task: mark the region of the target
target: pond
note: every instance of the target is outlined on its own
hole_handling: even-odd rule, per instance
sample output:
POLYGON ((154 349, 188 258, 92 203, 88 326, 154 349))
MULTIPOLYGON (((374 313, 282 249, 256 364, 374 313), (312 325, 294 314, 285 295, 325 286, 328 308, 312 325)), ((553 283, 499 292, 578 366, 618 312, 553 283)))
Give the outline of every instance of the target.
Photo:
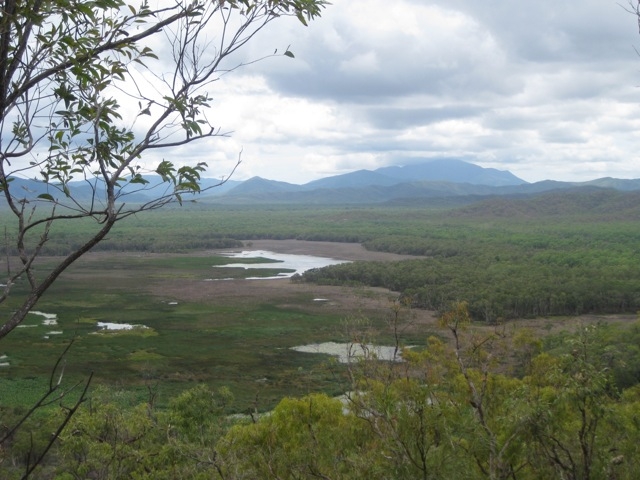
POLYGON ((320 353, 335 356, 340 363, 348 363, 362 358, 375 356, 378 360, 393 361, 402 361, 401 352, 396 350, 395 346, 387 346, 367 344, 349 343, 325 342, 321 343, 292 347, 292 350, 305 353, 320 353))
POLYGON ((149 328, 143 325, 137 325, 125 323, 100 322, 99 322, 96 323, 97 327, 101 330, 108 330, 112 331, 125 330, 131 330, 135 328, 140 328, 144 329, 149 328))
POLYGON ((266 277, 248 277, 247 280, 289 278, 296 274, 301 274, 310 269, 319 268, 349 262, 346 260, 341 260, 330 258, 305 255, 289 254, 285 254, 261 250, 248 250, 250 251, 232 252, 224 252, 220 255, 236 259, 261 257, 273 260, 273 262, 249 263, 245 264, 241 263, 234 263, 226 265, 222 265, 219 267, 233 268, 270 269, 274 268, 292 270, 289 272, 283 272, 276 276, 266 277))
POLYGON ((42 324, 42 325, 49 326, 57 325, 57 314, 45 313, 46 312, 36 311, 31 311, 30 314, 37 315, 43 317, 42 324))

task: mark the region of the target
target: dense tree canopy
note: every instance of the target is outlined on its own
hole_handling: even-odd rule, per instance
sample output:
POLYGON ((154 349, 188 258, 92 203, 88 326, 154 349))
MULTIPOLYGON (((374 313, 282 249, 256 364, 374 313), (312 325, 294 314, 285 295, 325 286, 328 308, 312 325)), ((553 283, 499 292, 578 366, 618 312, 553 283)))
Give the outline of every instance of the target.
MULTIPOLYGON (((348 366, 349 389, 340 399, 313 393, 300 398, 283 398, 271 412, 232 416, 227 409, 232 394, 227 390, 200 385, 174 398, 166 408, 158 408, 153 395, 141 403, 116 390, 98 389, 91 394, 91 402, 74 416, 38 472, 40 478, 74 479, 161 478, 243 479, 264 478, 299 479, 325 478, 518 479, 562 478, 573 479, 635 479, 640 471, 637 447, 640 437, 640 396, 637 383, 628 388, 617 388, 615 380, 617 349, 627 341, 628 330, 587 323, 562 340, 562 350, 539 353, 537 339, 523 332, 471 328, 466 303, 460 303, 441 316, 442 338, 430 337, 424 350, 403 349, 403 362, 380 361, 373 353, 352 361, 348 366), (527 345, 534 347, 529 359, 513 354, 527 345), (510 370, 515 357, 520 364, 519 375, 510 370)), ((34 447, 45 443, 56 418, 42 417, 35 433, 17 432, 0 453, 0 469, 7 478, 20 478, 23 465, 34 447)))

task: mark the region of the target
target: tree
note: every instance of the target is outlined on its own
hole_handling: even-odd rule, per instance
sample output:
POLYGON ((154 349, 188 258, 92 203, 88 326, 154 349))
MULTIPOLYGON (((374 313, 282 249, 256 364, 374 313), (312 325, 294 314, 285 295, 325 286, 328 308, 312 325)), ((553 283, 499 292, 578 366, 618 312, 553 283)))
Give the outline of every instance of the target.
MULTIPOLYGON (((292 15, 304 24, 318 16, 327 3, 323 0, 197 0, 132 4, 119 0, 4 0, 0 16, 0 191, 13 222, 5 225, 5 278, 0 289, 0 304, 5 304, 0 325, 0 340, 17 328, 42 296, 69 266, 103 240, 116 223, 136 213, 156 209, 200 191, 200 176, 206 164, 182 165, 159 159, 151 169, 144 164, 150 154, 227 134, 209 122, 206 114, 212 100, 211 87, 221 76, 246 64, 233 56, 274 20, 292 15), (57 229, 78 221, 92 221, 96 228, 72 251, 51 266, 37 263, 44 246, 57 229), (145 204, 128 203, 131 193, 142 190, 156 192, 145 204), (22 188, 24 178, 37 179, 38 192, 30 192, 22 188), (82 197, 70 182, 81 181, 90 193, 82 197), (157 173, 162 182, 153 186, 144 175, 157 173)), ((287 48, 282 55, 294 56, 287 48)))
MULTIPOLYGON (((0 325, 0 339, 12 331, 65 269, 102 240, 118 221, 136 213, 159 208, 188 194, 199 192, 204 163, 179 166, 168 160, 159 160, 153 170, 161 177, 164 187, 150 185, 144 176, 143 158, 151 152, 181 146, 206 138, 226 135, 205 116, 212 99, 209 89, 220 76, 243 65, 232 63, 234 54, 267 25, 282 16, 295 15, 303 24, 319 15, 327 2, 323 0, 202 0, 167 2, 153 8, 144 0, 138 7, 119 0, 5 0, 0 23, 0 189, 16 223, 15 229, 8 229, 6 277, 0 302, 7 300, 19 279, 26 278, 28 290, 13 313, 0 325), (97 226, 90 237, 42 276, 33 270, 38 256, 52 232, 53 225, 90 218, 97 226), (33 177, 41 181, 45 191, 35 196, 17 187, 17 177, 33 177), (132 190, 153 188, 159 193, 143 205, 126 203, 132 190), (72 180, 82 180, 90 190, 89 198, 81 198, 68 186, 72 180), (162 48, 153 50, 152 43, 164 42, 162 48)), ((294 56, 287 48, 283 55, 294 56)))
POLYGON ((550 474, 561 478, 572 479, 615 478, 621 478, 620 468, 626 469, 625 456, 616 444, 623 444, 624 433, 636 437, 637 431, 623 431, 630 423, 623 418, 630 412, 625 412, 613 383, 613 378, 606 349, 603 344, 601 328, 597 325, 586 325, 578 330, 577 334, 567 342, 572 352, 554 359, 544 353, 533 359, 531 376, 526 379, 530 385, 530 404, 534 406, 533 413, 529 419, 528 426, 533 456, 532 461, 540 469, 547 467, 551 469, 550 474))
POLYGON ((369 435, 365 424, 358 418, 345 412, 342 402, 322 394, 312 394, 300 399, 284 398, 270 414, 261 417, 254 423, 238 424, 231 428, 218 444, 221 466, 222 477, 238 479, 253 478, 274 478, 281 479, 388 478, 378 468, 376 458, 380 456, 377 440, 369 435))
POLYGON ((115 393, 101 386, 93 392, 90 407, 79 411, 60 438, 51 467, 60 478, 82 478, 105 479, 134 478, 171 479, 180 478, 218 478, 218 462, 214 445, 232 421, 226 410, 227 403, 231 398, 229 391, 223 387, 215 392, 202 383, 174 398, 165 409, 157 409, 153 401, 126 406, 116 398, 120 392, 115 393))

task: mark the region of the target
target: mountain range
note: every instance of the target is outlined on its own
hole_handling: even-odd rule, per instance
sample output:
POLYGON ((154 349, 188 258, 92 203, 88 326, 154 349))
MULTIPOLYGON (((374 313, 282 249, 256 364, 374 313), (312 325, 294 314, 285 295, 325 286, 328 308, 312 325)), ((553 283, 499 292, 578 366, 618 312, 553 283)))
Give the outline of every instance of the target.
MULTIPOLYGON (((455 205, 474 203, 479 200, 497 197, 517 197, 528 196, 550 191, 591 188, 630 191, 640 190, 640 179, 631 180, 608 178, 602 178, 586 182, 562 182, 550 180, 530 184, 507 171, 481 167, 459 159, 438 159, 410 165, 385 167, 374 170, 361 170, 320 179, 301 185, 255 177, 242 181, 229 180, 221 184, 219 179, 202 178, 202 193, 185 196, 187 200, 193 199, 203 203, 240 204, 253 204, 257 203, 334 205, 339 204, 455 205)), ((144 202, 162 193, 166 187, 162 185, 159 177, 151 175, 147 177, 150 183, 142 189, 140 185, 125 185, 119 193, 130 203, 144 202)), ((14 178, 14 195, 20 189, 26 197, 35 197, 46 192, 56 198, 64 197, 56 188, 37 181, 14 178)), ((99 183, 92 186, 85 182, 70 182, 68 186, 74 197, 80 201, 90 198, 94 188, 99 192, 101 188, 99 183)))
POLYGON ((360 170, 340 175, 327 177, 300 185, 254 177, 246 181, 224 186, 215 197, 215 202, 242 204, 260 203, 333 204, 460 205, 494 197, 513 197, 528 196, 553 191, 591 188, 630 191, 640 190, 640 179, 601 178, 586 182, 564 182, 549 180, 533 183, 529 183, 506 171, 482 167, 459 159, 439 159, 411 165, 386 167, 373 170, 360 170))

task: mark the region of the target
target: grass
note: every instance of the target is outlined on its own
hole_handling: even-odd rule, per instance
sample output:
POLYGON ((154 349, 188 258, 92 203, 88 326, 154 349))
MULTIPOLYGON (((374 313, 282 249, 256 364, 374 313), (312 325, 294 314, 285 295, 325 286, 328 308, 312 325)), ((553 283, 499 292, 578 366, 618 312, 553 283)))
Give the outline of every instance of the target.
MULTIPOLYGON (((293 346, 311 342, 340 339, 342 315, 309 310, 308 306, 313 303, 308 295, 293 295, 277 301, 266 298, 252 298, 249 290, 244 301, 216 298, 206 300, 174 302, 149 292, 150 285, 174 281, 182 275, 202 277, 203 264, 211 265, 211 257, 130 258, 126 255, 111 257, 102 263, 87 261, 78 263, 51 288, 35 308, 39 311, 57 314, 58 326, 44 326, 41 316, 29 315, 26 323, 35 326, 16 329, 2 346, 1 354, 6 354, 11 367, 0 369, 0 405, 14 407, 31 403, 43 391, 53 363, 70 341, 75 342, 65 358, 65 381, 70 383, 94 376, 94 385, 102 384, 127 391, 136 398, 144 399, 150 390, 157 391, 160 406, 186 388, 204 381, 214 387, 228 386, 236 397, 236 410, 242 412, 255 406, 268 410, 283 396, 319 391, 336 394, 342 391, 340 367, 326 369, 326 356, 302 354, 289 349, 293 346), (129 323, 149 327, 122 331, 98 331, 97 322, 129 323), (54 335, 46 333, 54 330, 63 332, 54 335)), ((215 269, 207 266, 206 276, 217 274, 215 269)), ((246 269, 243 275, 254 275, 253 269, 246 269)), ((230 270, 226 268, 217 273, 227 276, 230 270)))
MULTIPOLYGON (((485 257, 490 268, 505 264, 503 278, 523 284, 529 292, 535 281, 520 281, 510 269, 516 253, 526 259, 527 269, 540 264, 553 274, 567 270, 567 262, 589 264, 608 263, 617 274, 637 265, 638 225, 634 219, 610 221, 587 218, 520 218, 474 217, 437 214, 424 208, 335 208, 331 209, 285 208, 208 208, 200 210, 170 209, 126 219, 99 247, 108 250, 78 262, 58 280, 37 305, 36 310, 58 314, 59 326, 42 326, 40 317, 28 316, 33 327, 16 330, 0 345, 0 357, 6 354, 10 367, 0 367, 0 405, 20 406, 33 402, 49 379, 51 365, 72 339, 74 344, 66 360, 65 381, 74 382, 95 373, 94 383, 125 391, 123 398, 146 399, 151 391, 157 391, 160 404, 198 382, 207 382, 215 388, 228 385, 236 396, 236 410, 245 411, 256 403, 266 410, 285 395, 300 395, 311 391, 340 392, 342 387, 342 366, 327 367, 324 356, 292 352, 288 347, 314 342, 346 340, 342 332, 345 313, 321 309, 305 292, 278 299, 254 294, 250 282, 233 296, 183 301, 173 292, 184 282, 200 283, 208 278, 243 278, 261 273, 270 276, 287 271, 277 268, 268 271, 221 266, 267 260, 188 254, 150 255, 135 249, 176 252, 191 248, 206 249, 209 241, 225 238, 285 238, 369 242, 383 250, 439 255, 461 273, 459 286, 472 283, 476 289, 486 284, 470 281, 469 272, 485 257), (97 321, 142 324, 150 329, 130 332, 95 334, 97 321), (51 330, 61 330, 63 334, 44 336, 51 330)), ((96 225, 91 221, 55 226, 46 253, 64 253, 96 225)), ((6 317, 16 307, 21 285, 16 286, 15 294, 0 306, 0 313, 6 317)), ((382 312, 357 312, 355 307, 351 314, 369 316, 376 325, 383 325, 382 312)), ((431 333, 421 330, 405 340, 416 345, 431 333)), ((38 272, 46 273, 48 258, 38 259, 38 272)), ((363 287, 352 294, 367 298, 373 291, 363 287)), ((398 278, 409 276, 398 269, 398 278)), ((7 216, 0 210, 0 221, 7 216)))

